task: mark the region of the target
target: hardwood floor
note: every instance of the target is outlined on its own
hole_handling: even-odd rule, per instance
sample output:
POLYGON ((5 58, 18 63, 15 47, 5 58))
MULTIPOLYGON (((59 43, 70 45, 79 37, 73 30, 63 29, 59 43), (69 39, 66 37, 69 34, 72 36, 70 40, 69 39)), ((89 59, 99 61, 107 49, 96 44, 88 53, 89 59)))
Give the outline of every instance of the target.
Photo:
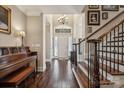
POLYGON ((72 71, 70 62, 63 60, 58 60, 60 61, 56 60, 52 61, 54 62, 48 63, 47 61, 47 68, 45 72, 43 73, 39 73, 35 81, 35 83, 31 83, 33 80, 29 80, 30 82, 31 84, 30 85, 29 87, 33 87, 44 88, 79 88, 79 86, 74 76, 72 71))

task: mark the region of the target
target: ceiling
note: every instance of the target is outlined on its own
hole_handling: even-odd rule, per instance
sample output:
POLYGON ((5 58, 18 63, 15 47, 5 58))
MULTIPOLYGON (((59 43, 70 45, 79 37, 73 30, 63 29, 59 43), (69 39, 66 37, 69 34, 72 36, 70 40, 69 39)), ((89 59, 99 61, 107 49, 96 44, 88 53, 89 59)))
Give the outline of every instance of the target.
POLYGON ((53 14, 79 14, 83 11, 84 7, 84 5, 17 5, 18 8, 24 13, 28 16, 37 16, 41 14, 39 13, 53 14))

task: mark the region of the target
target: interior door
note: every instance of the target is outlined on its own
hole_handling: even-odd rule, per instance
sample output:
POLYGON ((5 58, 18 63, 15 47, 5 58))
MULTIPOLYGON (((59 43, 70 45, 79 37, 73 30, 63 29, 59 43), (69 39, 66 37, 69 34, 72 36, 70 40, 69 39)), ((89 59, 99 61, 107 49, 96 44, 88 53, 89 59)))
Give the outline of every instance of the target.
POLYGON ((68 37, 58 37, 58 57, 61 58, 67 58, 68 56, 68 37))

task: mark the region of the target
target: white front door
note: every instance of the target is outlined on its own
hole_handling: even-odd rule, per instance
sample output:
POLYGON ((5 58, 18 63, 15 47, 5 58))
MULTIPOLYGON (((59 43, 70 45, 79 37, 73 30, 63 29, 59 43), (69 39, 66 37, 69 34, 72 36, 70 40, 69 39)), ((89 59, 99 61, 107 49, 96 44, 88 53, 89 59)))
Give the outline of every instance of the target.
POLYGON ((68 56, 68 37, 58 37, 58 57, 61 58, 67 58, 68 56))

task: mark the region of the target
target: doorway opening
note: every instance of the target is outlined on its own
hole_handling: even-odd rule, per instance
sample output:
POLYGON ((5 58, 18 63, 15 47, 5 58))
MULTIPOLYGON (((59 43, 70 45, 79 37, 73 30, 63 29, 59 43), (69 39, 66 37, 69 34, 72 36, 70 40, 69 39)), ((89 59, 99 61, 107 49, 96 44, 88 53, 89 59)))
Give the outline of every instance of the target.
POLYGON ((53 57, 59 59, 69 59, 70 55, 70 51, 72 51, 72 37, 70 36, 65 37, 61 36, 57 36, 53 37, 53 57))

